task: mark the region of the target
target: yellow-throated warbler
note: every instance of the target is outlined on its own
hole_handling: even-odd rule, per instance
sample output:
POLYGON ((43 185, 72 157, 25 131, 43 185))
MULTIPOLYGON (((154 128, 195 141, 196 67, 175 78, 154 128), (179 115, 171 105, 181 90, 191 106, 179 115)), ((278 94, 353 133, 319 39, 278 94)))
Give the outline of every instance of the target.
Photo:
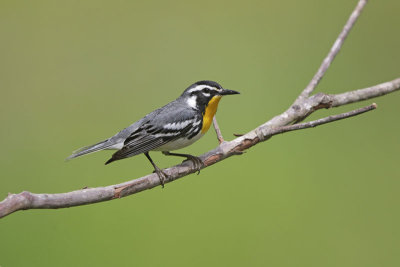
POLYGON ((200 81, 193 84, 186 89, 179 98, 152 112, 110 138, 96 144, 82 148, 72 154, 68 159, 75 158, 86 154, 103 150, 115 149, 117 150, 105 164, 118 160, 144 153, 153 166, 160 179, 162 185, 164 184, 165 174, 158 168, 149 155, 149 151, 161 151, 166 155, 180 156, 192 160, 197 170, 202 167, 203 163, 200 159, 194 156, 187 154, 170 153, 169 151, 179 149, 192 144, 205 134, 209 129, 221 98, 224 95, 239 94, 239 92, 222 88, 218 83, 211 81, 200 81))

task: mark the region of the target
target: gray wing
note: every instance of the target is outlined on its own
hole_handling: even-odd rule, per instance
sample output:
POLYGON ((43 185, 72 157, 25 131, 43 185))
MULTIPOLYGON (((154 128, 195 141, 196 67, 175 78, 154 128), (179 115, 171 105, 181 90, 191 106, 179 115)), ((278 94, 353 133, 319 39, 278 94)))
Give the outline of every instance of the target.
POLYGON ((106 164, 110 163, 113 161, 133 156, 153 150, 163 145, 187 135, 190 134, 193 129, 193 123, 201 119, 194 110, 189 109, 185 106, 170 103, 168 105, 150 114, 144 118, 144 120, 139 127, 130 133, 130 134, 125 140, 122 149, 113 154, 111 159, 106 162, 106 164), (170 106, 170 104, 175 108, 173 110, 170 106))

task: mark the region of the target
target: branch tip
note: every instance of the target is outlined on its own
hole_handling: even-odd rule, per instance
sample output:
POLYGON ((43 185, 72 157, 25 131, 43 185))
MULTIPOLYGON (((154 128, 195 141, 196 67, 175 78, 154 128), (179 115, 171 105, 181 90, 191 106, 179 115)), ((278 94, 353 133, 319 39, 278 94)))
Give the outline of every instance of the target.
POLYGON ((359 1, 350 16, 348 20, 344 26, 342 30, 333 44, 328 54, 322 62, 318 70, 307 86, 299 96, 296 101, 300 101, 302 99, 308 98, 317 86, 323 77, 333 61, 340 50, 349 33, 360 15, 367 2, 366 0, 359 0, 359 1))

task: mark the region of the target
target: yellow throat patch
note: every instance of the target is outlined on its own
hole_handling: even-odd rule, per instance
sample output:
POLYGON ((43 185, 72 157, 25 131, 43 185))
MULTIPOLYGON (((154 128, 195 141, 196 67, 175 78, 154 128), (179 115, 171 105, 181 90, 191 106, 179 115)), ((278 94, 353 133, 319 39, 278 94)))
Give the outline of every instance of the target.
POLYGON ((206 133, 210 127, 211 124, 214 116, 217 110, 218 104, 221 98, 221 96, 214 96, 209 102, 205 109, 205 111, 203 115, 203 123, 201 131, 202 134, 206 133))

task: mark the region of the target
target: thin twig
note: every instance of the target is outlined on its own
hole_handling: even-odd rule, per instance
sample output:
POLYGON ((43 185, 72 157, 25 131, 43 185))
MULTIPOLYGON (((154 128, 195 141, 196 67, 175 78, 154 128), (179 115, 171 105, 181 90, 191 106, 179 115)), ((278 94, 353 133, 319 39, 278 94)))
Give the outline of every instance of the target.
POLYGON ((298 130, 315 127, 324 124, 344 119, 359 115, 366 112, 373 110, 377 108, 377 103, 370 104, 371 105, 348 112, 330 116, 316 120, 308 122, 284 126, 273 129, 271 131, 268 137, 279 134, 292 131, 298 130))
POLYGON ((214 116, 213 119, 213 124, 219 143, 220 144, 224 142, 224 138, 223 137, 217 121, 216 116, 214 116))
POLYGON ((311 94, 322 78, 336 56, 340 50, 345 40, 361 13, 361 12, 367 3, 367 0, 360 0, 349 18, 343 29, 336 40, 327 56, 326 56, 318 70, 310 82, 307 86, 299 96, 298 99, 303 99, 307 97, 311 94))
POLYGON ((370 87, 347 92, 340 94, 334 95, 332 102, 332 107, 342 106, 343 105, 361 101, 381 96, 391 93, 400 89, 400 78, 394 80, 380 84, 370 87))

